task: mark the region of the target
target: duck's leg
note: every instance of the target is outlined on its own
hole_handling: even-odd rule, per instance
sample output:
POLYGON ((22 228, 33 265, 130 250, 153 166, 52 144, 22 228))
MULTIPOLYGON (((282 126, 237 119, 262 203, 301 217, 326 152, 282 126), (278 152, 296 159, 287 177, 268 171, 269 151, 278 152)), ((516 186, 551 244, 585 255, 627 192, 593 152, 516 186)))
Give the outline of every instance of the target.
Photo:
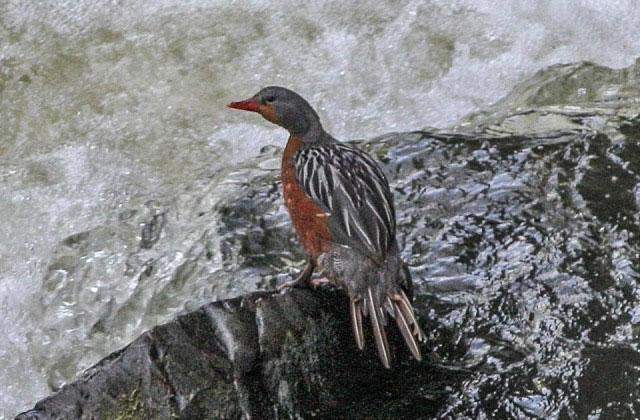
POLYGON ((308 287, 315 267, 313 261, 309 260, 307 264, 303 270, 297 278, 291 281, 286 282, 276 287, 279 292, 280 291, 290 288, 295 287, 308 287))

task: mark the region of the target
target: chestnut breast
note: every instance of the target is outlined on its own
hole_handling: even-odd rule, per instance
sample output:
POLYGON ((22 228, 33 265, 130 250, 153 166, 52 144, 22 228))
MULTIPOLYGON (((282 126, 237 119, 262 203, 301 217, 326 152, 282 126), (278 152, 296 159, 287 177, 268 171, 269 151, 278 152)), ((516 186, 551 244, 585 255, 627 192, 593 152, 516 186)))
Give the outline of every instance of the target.
POLYGON ((331 238, 327 221, 328 215, 304 192, 296 178, 296 172, 293 159, 296 153, 304 145, 301 139, 291 136, 288 142, 283 155, 281 177, 285 204, 288 210, 294 227, 306 251, 314 260, 323 253, 329 250, 331 238))

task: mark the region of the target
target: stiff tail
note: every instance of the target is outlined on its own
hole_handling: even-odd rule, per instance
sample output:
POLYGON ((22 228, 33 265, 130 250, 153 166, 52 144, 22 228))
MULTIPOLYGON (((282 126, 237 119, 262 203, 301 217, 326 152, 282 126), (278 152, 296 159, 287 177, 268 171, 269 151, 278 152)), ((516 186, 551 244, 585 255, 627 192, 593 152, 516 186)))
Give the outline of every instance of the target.
POLYGON ((367 288, 367 308, 373 330, 374 338, 380 359, 385 368, 389 369, 391 356, 385 330, 385 318, 379 303, 375 299, 371 288, 367 288))
POLYGON ((385 329, 386 322, 385 311, 393 317, 413 357, 418 361, 422 360, 418 342, 424 340, 424 335, 418 324, 411 304, 403 290, 387 295, 383 305, 379 301, 370 286, 364 297, 351 298, 350 309, 353 330, 357 346, 360 350, 364 350, 364 337, 362 321, 363 313, 370 317, 375 342, 379 357, 385 368, 390 369, 391 355, 385 329))
POLYGON ((362 304, 362 299, 360 298, 356 299, 352 298, 350 302, 351 317, 354 335, 358 349, 362 351, 364 348, 364 336, 362 322, 362 313, 363 309, 362 304))
POLYGON ((416 319, 411 305, 404 291, 400 290, 400 293, 395 294, 391 299, 387 298, 393 309, 395 319, 407 346, 415 359, 421 361, 421 353, 416 338, 419 342, 424 340, 424 335, 416 319))

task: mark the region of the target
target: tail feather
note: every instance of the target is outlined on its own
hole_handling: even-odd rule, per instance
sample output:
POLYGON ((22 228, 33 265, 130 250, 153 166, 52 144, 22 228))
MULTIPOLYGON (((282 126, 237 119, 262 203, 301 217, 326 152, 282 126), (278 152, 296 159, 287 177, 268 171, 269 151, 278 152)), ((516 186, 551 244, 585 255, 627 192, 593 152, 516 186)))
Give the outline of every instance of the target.
POLYGON ((378 312, 379 318, 383 321, 381 322, 382 328, 381 327, 382 333, 382 338, 386 349, 390 356, 389 347, 390 349, 390 347, 387 340, 386 331, 386 317, 382 306, 380 304, 376 307, 378 312))
POLYGON ((396 322, 401 333, 408 347, 414 358, 418 361, 422 361, 420 350, 414 336, 410 330, 409 323, 400 307, 399 307, 398 303, 393 303, 393 309, 396 322))
POLYGON ((391 358, 385 330, 382 324, 380 305, 374 300, 372 289, 369 287, 367 290, 367 294, 369 314, 371 318, 371 322, 373 329, 374 338, 380 359, 385 368, 390 369, 390 360, 391 358))
POLYGON ((401 289, 399 293, 395 297, 394 301, 398 303, 398 306, 408 324, 412 326, 413 330, 412 335, 415 335, 419 341, 424 341, 424 334, 421 329, 415 317, 412 305, 403 290, 401 289))
POLYGON ((354 335, 356 340, 357 347, 361 350, 365 349, 364 348, 364 336, 362 320, 362 301, 359 297, 358 299, 351 298, 350 303, 351 317, 354 335))
POLYGON ((363 351, 365 343, 363 325, 363 316, 369 316, 372 327, 374 339, 379 357, 385 368, 390 369, 391 353, 386 334, 385 327, 387 323, 386 313, 393 317, 410 352, 416 360, 421 361, 422 359, 419 342, 424 340, 424 335, 415 317, 413 308, 405 293, 401 289, 397 292, 391 293, 385 297, 383 302, 379 302, 379 298, 372 288, 368 286, 365 296, 351 297, 350 302, 350 312, 354 336, 358 348, 363 351))

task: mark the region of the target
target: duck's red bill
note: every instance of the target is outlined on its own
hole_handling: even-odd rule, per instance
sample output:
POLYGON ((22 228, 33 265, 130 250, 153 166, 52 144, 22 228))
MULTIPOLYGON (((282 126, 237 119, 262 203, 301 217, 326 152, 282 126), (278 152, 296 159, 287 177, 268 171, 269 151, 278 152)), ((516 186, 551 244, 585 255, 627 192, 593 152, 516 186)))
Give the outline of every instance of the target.
POLYGON ((248 111, 257 112, 259 111, 259 104, 257 100, 255 99, 247 99, 247 100, 235 102, 232 102, 226 106, 236 109, 248 111))

